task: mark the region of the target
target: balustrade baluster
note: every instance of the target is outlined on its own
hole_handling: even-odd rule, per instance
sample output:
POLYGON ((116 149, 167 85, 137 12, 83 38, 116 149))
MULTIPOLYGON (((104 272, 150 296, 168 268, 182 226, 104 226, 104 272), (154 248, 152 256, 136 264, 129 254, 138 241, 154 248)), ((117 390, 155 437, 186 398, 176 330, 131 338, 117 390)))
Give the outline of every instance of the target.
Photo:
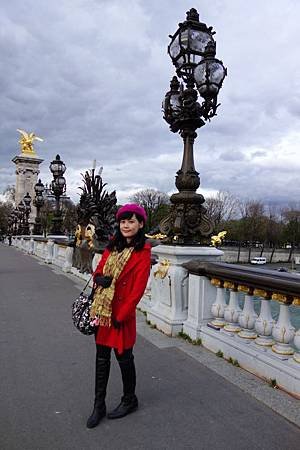
POLYGON ((271 313, 270 298, 271 300, 271 293, 263 290, 255 289, 253 295, 261 297, 261 307, 259 316, 255 322, 255 329, 259 336, 255 339, 255 343, 261 346, 271 346, 276 343, 272 338, 272 330, 275 323, 271 313))
POLYGON ((224 318, 226 323, 223 329, 228 332, 239 332, 241 329, 238 322, 239 317, 241 310, 239 306, 238 297, 238 293, 236 287, 233 283, 224 282, 224 287, 228 288, 230 291, 229 303, 225 308, 224 314, 224 318))
POLYGON ((254 328, 257 317, 258 317, 254 310, 253 295, 253 290, 246 286, 238 285, 238 291, 245 293, 245 298, 243 310, 239 317, 239 323, 242 329, 238 334, 239 337, 246 339, 257 339, 257 334, 254 328))
MULTIPOLYGON (((298 363, 300 363, 300 329, 298 329, 295 334, 294 339, 294 346, 297 350, 294 352, 293 359, 298 363)), ((300 307, 300 298, 298 298, 294 297, 293 301, 293 305, 300 307)))
POLYGON ((300 363, 300 329, 295 333, 294 342, 294 346, 296 347, 297 351, 295 351, 293 356, 294 360, 298 363, 300 363))
POLYGON ((290 318, 289 303, 290 303, 287 297, 283 295, 279 294, 273 294, 271 299, 279 301, 280 305, 280 310, 278 319, 277 323, 273 326, 272 335, 276 342, 272 347, 272 350, 276 353, 282 355, 294 355, 294 350, 290 344, 293 340, 295 335, 295 328, 291 324, 290 318))
POLYGON ((224 312, 226 305, 224 288, 223 287, 223 282, 220 280, 212 278, 211 283, 212 285, 216 286, 216 299, 214 303, 212 304, 211 311, 214 318, 210 323, 211 324, 215 327, 219 328, 224 327, 225 323, 224 316, 224 312))

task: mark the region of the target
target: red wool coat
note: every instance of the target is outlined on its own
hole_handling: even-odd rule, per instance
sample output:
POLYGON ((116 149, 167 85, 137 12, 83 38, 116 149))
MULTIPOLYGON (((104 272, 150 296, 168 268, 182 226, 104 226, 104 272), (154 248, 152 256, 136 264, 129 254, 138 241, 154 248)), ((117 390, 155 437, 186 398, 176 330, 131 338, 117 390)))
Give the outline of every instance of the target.
MULTIPOLYGON (((111 327, 99 326, 96 336, 96 343, 117 349, 118 353, 122 353, 125 349, 132 348, 136 340, 136 307, 144 293, 147 283, 150 271, 151 245, 146 243, 143 249, 138 251, 134 250, 119 277, 116 283, 114 297, 112 303, 112 317, 123 324, 119 331, 112 326, 111 327)), ((111 251, 106 249, 103 254, 101 259, 94 273, 94 277, 98 274, 102 275, 105 263, 111 251)))

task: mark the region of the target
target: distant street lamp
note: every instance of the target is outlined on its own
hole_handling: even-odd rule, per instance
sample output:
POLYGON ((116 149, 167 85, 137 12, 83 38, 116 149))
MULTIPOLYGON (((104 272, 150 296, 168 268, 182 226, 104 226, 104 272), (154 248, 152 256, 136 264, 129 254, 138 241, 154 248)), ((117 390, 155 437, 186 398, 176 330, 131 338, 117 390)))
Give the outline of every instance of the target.
POLYGON ((24 196, 23 201, 25 205, 24 218, 25 219, 24 222, 25 225, 23 230, 23 234, 26 235, 30 235, 29 221, 29 217, 31 210, 31 197, 27 191, 27 194, 24 196))
POLYGON ((18 212, 16 207, 13 211, 13 235, 17 235, 18 233, 18 212))
POLYGON ((25 205, 23 201, 20 201, 16 209, 19 223, 18 225, 17 232, 18 235, 22 235, 24 232, 24 221, 25 205))
POLYGON ((13 211, 9 214, 9 215, 7 223, 8 227, 7 225, 7 233, 9 236, 13 235, 14 216, 13 211))
POLYGON ((43 193, 44 191, 44 186, 40 179, 37 182, 34 187, 35 193, 35 197, 33 201, 33 203, 36 208, 36 213, 35 222, 33 230, 33 234, 38 235, 42 235, 42 227, 40 213, 40 209, 43 207, 44 203, 43 193))
POLYGON ((187 14, 186 21, 179 24, 179 28, 171 38, 171 42, 168 48, 168 52, 176 69, 177 76, 184 81, 180 83, 176 75, 171 79, 170 90, 166 95, 163 104, 164 118, 169 125, 172 132, 179 132, 184 142, 184 149, 181 169, 177 173, 175 184, 179 192, 174 194, 170 198, 172 205, 170 214, 160 224, 161 231, 169 237, 167 241, 180 244, 199 244, 199 238, 208 236, 212 231, 212 225, 206 214, 206 210, 203 204, 205 200, 203 195, 195 193, 200 185, 199 173, 195 170, 193 148, 194 141, 197 136, 196 129, 201 127, 215 115, 218 107, 217 96, 227 72, 222 62, 215 58, 216 46, 213 36, 215 34, 212 29, 199 21, 199 15, 196 9, 192 8, 187 14), (198 95, 197 90, 203 99, 201 104, 197 102, 198 95))
POLYGON ((65 193, 66 187, 66 181, 63 175, 66 170, 66 166, 61 160, 59 155, 56 155, 56 159, 51 162, 49 168, 53 175, 53 180, 52 180, 50 189, 52 194, 54 195, 56 201, 56 205, 54 215, 52 221, 52 225, 51 234, 56 235, 63 235, 62 229, 62 215, 60 207, 60 197, 65 193))

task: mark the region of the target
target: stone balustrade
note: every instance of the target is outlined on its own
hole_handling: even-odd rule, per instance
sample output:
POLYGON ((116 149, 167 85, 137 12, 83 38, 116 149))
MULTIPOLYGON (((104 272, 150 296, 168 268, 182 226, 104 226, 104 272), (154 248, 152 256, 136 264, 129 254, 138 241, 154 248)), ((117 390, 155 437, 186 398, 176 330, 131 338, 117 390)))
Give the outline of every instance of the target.
MULTIPOLYGON (((64 272, 73 274, 84 280, 88 280, 91 274, 82 272, 72 265, 73 253, 74 249, 66 238, 45 238, 38 236, 16 236, 12 238, 12 245, 25 252, 31 255, 33 255, 43 260, 47 264, 51 264, 60 267, 64 272)), ((94 271, 100 259, 101 255, 100 253, 95 253, 92 264, 93 269, 94 271)))
POLYGON ((201 339, 204 346, 215 352, 221 352, 225 358, 237 361, 240 366, 255 374, 268 380, 276 380, 276 384, 291 393, 300 398, 300 340, 299 317, 297 327, 292 325, 293 318, 300 313, 300 276, 295 274, 281 273, 272 270, 260 269, 220 263, 204 263, 192 261, 184 265, 189 270, 189 312, 187 321, 183 325, 183 331, 193 339, 201 339), (211 317, 196 316, 192 312, 194 303, 203 303, 209 303, 211 317), (210 284, 214 289, 214 294, 205 298, 198 297, 193 285, 210 284))
MULTIPOLYGON (((293 326, 293 317, 300 313, 300 279, 299 275, 218 262, 206 262, 194 260, 182 265, 188 272, 188 299, 187 318, 182 324, 182 332, 194 341, 201 340, 203 346, 232 362, 287 391, 300 399, 300 320, 298 315, 298 326, 293 326)), ((141 303, 141 309, 146 312, 151 324, 162 330, 160 321, 156 321, 151 311, 153 307, 151 300, 151 287, 156 281, 152 272, 151 280, 141 303)), ((159 308, 154 304, 155 311, 159 308)))

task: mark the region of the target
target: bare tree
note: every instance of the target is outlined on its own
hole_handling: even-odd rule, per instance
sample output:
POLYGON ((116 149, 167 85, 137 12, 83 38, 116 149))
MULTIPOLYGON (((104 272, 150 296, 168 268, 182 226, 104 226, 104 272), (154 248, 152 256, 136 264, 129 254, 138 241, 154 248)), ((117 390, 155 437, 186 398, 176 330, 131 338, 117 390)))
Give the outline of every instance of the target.
POLYGON ((211 197, 207 198, 205 204, 204 204, 207 209, 208 216, 210 217, 213 222, 215 227, 215 231, 219 231, 220 226, 226 222, 232 220, 238 216, 238 200, 234 195, 229 192, 225 191, 219 191, 215 197, 211 197))
POLYGON ((282 236, 282 232, 283 226, 281 212, 279 206, 275 204, 268 204, 265 211, 266 219, 266 242, 268 246, 274 248, 280 243, 282 236))
POLYGON ((9 216, 13 210, 13 208, 12 203, 8 202, 0 202, 0 235, 4 235, 8 232, 9 228, 9 216))
POLYGON ((265 208, 262 202, 254 200, 247 200, 245 201, 240 201, 239 206, 240 212, 242 216, 240 222, 243 239, 251 242, 255 241, 259 241, 264 242, 266 237, 267 219, 265 215, 265 208))
POLYGON ((4 195, 7 202, 14 203, 15 201, 15 186, 13 185, 8 185, 3 192, 3 196, 4 195))
POLYGON ((290 243, 294 246, 297 246, 300 242, 300 209, 297 209, 292 206, 282 209, 283 227, 283 237, 285 241, 290 243))
POLYGON ((148 217, 147 229, 151 230, 158 225, 159 222, 167 212, 170 204, 170 200, 167 194, 158 190, 152 189, 146 189, 137 192, 130 197, 130 201, 138 204, 144 207, 147 213, 148 217))
POLYGON ((72 234, 74 234, 78 222, 77 209, 76 205, 70 200, 68 200, 63 203, 62 209, 63 217, 63 226, 65 233, 72 234))

